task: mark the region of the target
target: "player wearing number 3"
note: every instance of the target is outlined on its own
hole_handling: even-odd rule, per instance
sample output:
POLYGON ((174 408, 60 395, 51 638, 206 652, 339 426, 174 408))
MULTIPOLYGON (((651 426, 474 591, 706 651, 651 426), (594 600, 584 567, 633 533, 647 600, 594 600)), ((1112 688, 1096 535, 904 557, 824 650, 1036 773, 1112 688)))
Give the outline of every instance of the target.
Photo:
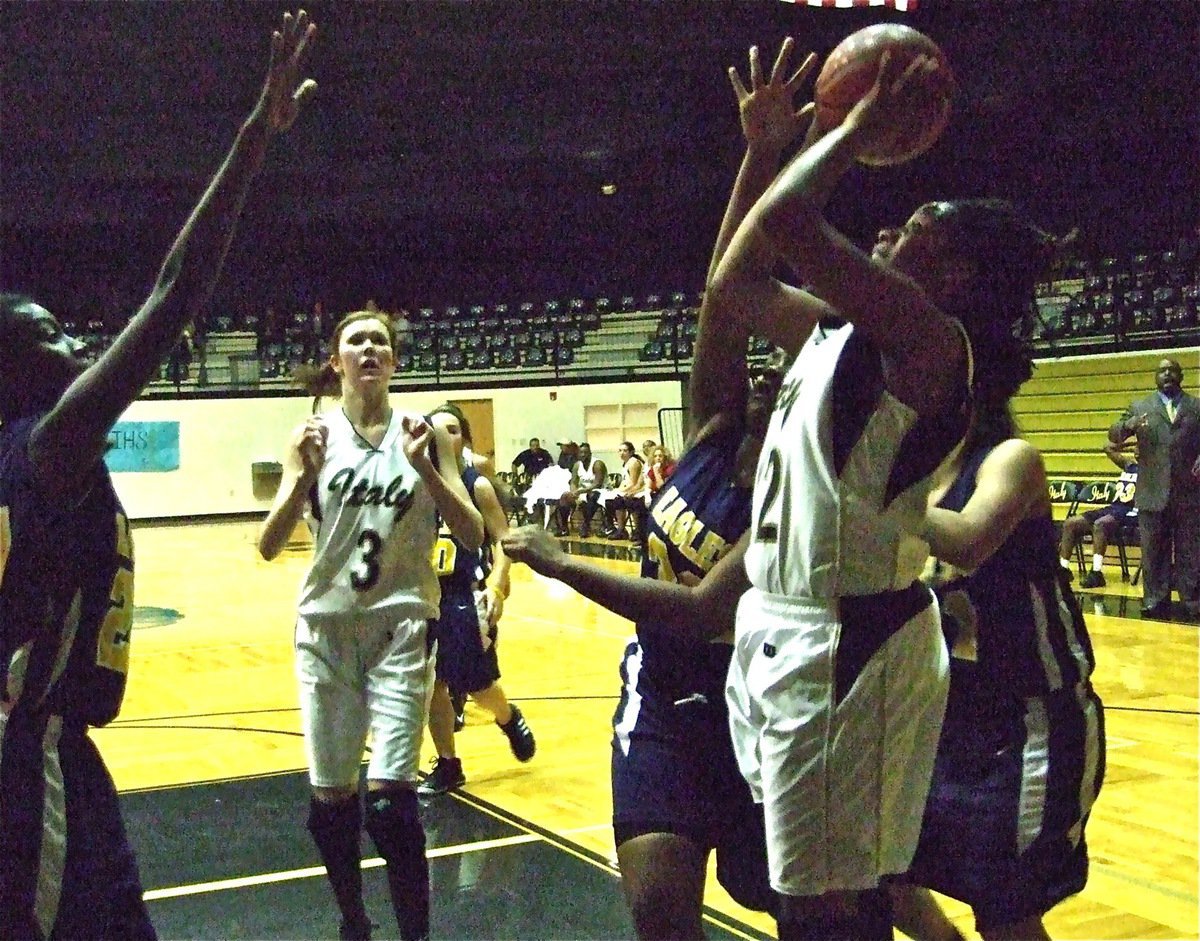
POLYGON ((313 27, 304 12, 285 15, 272 39, 268 74, 257 102, 227 156, 174 241, 148 297, 110 347, 89 368, 79 356, 83 345, 66 334, 56 318, 25 295, 0 295, 0 939, 83 938, 136 940, 156 937, 143 900, 136 863, 124 831, 115 786, 87 730, 112 722, 121 708, 129 665, 134 575, 129 525, 102 458, 112 425, 160 369, 187 325, 208 303, 248 191, 272 138, 290 127, 313 84, 298 77, 313 27))
POLYGON ((426 623, 438 615, 440 590, 430 557, 438 534, 438 514, 463 544, 478 549, 483 539, 483 520, 465 491, 448 437, 419 417, 392 413, 387 387, 395 369, 394 334, 390 319, 363 310, 345 316, 334 330, 330 358, 310 390, 314 395, 330 391, 320 383, 335 380, 341 391, 340 406, 306 421, 292 436, 285 460, 283 482, 260 535, 259 550, 266 560, 277 556, 305 511, 315 534, 315 556, 300 593, 295 643, 303 725, 313 794, 307 823, 323 859, 342 916, 342 937, 369 937, 370 927, 362 896, 359 841, 364 819, 358 796, 359 772, 369 732, 371 742, 365 827, 386 863, 393 904, 402 939, 424 938, 428 932, 428 869, 415 789, 433 665, 426 623))

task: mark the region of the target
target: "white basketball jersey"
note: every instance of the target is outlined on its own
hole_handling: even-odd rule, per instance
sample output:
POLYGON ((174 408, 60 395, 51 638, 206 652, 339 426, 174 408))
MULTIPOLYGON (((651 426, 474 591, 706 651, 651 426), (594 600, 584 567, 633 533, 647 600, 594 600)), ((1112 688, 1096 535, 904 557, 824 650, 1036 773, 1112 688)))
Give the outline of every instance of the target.
POLYGON ((310 522, 315 538, 314 560, 301 589, 299 613, 306 618, 362 611, 394 611, 397 617, 437 618, 440 600, 439 582, 430 560, 437 537, 436 505, 424 482, 404 455, 401 443, 401 414, 395 413, 377 450, 358 434, 340 408, 322 415, 329 428, 325 462, 310 498, 310 522))
POLYGON ((595 463, 596 459, 593 457, 590 463, 585 467, 582 461, 577 461, 575 465, 575 469, 581 488, 588 489, 595 487, 598 482, 596 478, 595 467, 595 463))
POLYGON ((922 433, 932 428, 937 441, 907 440, 918 419, 916 412, 884 389, 879 357, 863 336, 855 337, 852 324, 827 332, 819 326, 800 351, 780 390, 758 464, 753 498, 752 537, 745 563, 750 583, 766 593, 817 599, 870 594, 904 588, 920 575, 929 547, 915 535, 921 528, 934 472, 956 447, 964 421, 922 422, 922 433), (958 429, 948 443, 944 440, 947 426, 958 429))

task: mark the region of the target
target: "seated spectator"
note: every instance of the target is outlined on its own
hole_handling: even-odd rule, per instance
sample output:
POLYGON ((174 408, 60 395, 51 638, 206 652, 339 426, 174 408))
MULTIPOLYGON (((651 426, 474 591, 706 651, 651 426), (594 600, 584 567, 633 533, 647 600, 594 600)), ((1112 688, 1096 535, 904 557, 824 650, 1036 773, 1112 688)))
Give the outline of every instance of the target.
POLYGON ((645 494, 647 506, 651 503, 665 482, 674 470, 676 463, 665 446, 658 445, 651 450, 645 476, 647 483, 645 494))
POLYGON ((617 488, 601 490, 599 502, 603 509, 605 524, 604 534, 608 539, 629 538, 627 523, 629 513, 633 512, 638 522, 645 515, 646 507, 642 494, 644 487, 644 466, 630 441, 621 443, 618 456, 622 463, 622 478, 617 488))
POLYGON ((566 535, 569 527, 569 520, 575 506, 581 507, 582 521, 579 534, 582 539, 590 536, 591 522, 599 506, 599 498, 607 477, 606 465, 602 460, 594 458, 589 444, 585 442, 578 446, 577 459, 572 466, 570 489, 561 502, 558 511, 558 525, 554 535, 566 535))
POLYGON ((512 462, 512 470, 514 475, 521 475, 532 480, 552 465, 554 461, 549 452, 541 448, 539 438, 530 438, 529 447, 518 454, 512 462))
POLYGON ((642 444, 641 453, 638 455, 643 464, 643 468, 647 468, 651 465, 653 451, 657 444, 653 439, 647 439, 642 444))
POLYGON ((569 493, 571 488, 571 465, 570 452, 565 451, 560 454, 559 462, 543 469, 534 479, 523 495, 528 513, 533 516, 541 507, 541 521, 544 528, 550 529, 552 520, 556 527, 558 522, 556 510, 569 493))
POLYGON ((1071 557, 1085 536, 1091 532, 1093 544, 1092 568, 1083 577, 1079 585, 1084 588, 1104 587, 1106 583, 1102 570, 1105 552, 1110 541, 1121 525, 1137 520, 1137 510, 1134 505, 1138 468, 1136 461, 1114 444, 1109 443, 1104 447, 1105 454, 1122 470, 1114 502, 1109 507, 1101 507, 1068 518, 1063 524, 1060 541, 1060 562, 1072 578, 1071 557))

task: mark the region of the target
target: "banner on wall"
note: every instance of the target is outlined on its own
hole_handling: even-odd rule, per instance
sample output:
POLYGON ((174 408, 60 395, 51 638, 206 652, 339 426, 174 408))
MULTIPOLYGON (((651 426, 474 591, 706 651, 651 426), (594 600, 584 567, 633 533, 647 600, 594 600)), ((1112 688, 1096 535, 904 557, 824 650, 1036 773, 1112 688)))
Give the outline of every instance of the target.
POLYGON ((165 472, 177 470, 180 466, 179 451, 179 422, 134 422, 115 423, 108 439, 108 448, 105 454, 105 462, 111 472, 165 472))

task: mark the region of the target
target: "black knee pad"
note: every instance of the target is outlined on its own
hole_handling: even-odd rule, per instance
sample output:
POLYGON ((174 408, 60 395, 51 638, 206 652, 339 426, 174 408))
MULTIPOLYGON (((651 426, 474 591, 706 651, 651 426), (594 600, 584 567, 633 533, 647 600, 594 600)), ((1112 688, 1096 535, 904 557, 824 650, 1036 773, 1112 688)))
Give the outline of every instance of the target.
POLYGON ((310 799, 309 810, 306 827, 320 845, 322 839, 345 833, 352 833, 356 841, 363 822, 361 804, 356 795, 350 799, 335 801, 322 801, 315 798, 310 799))
POLYGON ((425 851, 425 834, 419 813, 418 799, 415 791, 404 787, 368 792, 365 826, 382 858, 386 861, 405 859, 417 854, 423 856, 425 851))
POLYGON ((366 828, 387 866, 389 889, 402 941, 416 941, 428 938, 429 922, 429 871, 425 852, 426 840, 419 814, 417 796, 412 789, 396 788, 370 792, 367 799, 366 828))

